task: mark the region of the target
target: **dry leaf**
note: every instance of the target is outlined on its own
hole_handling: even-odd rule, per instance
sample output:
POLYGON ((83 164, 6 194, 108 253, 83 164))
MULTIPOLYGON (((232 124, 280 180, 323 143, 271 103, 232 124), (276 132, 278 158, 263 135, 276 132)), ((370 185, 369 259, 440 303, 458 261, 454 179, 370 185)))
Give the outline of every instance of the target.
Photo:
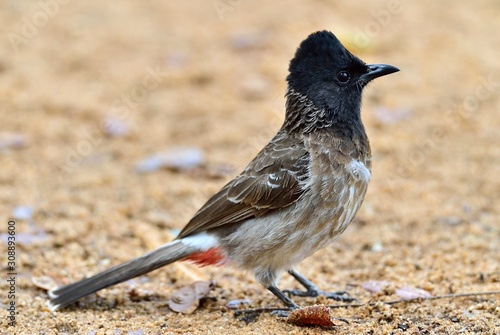
POLYGON ((194 312, 199 305, 200 299, 206 297, 210 291, 213 285, 212 281, 197 281, 189 285, 183 287, 175 291, 172 295, 168 302, 169 308, 174 311, 186 314, 190 314, 194 312))
POLYGON ((334 324, 334 320, 338 321, 339 320, 333 317, 329 308, 323 305, 315 305, 297 309, 291 311, 288 317, 287 322, 300 326, 316 326, 331 327, 339 325, 335 323, 334 324))

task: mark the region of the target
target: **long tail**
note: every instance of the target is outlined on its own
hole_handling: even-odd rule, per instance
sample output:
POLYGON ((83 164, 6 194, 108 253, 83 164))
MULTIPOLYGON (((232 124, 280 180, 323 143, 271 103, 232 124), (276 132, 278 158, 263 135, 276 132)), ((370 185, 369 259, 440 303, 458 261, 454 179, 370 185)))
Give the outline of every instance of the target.
POLYGON ((71 284, 49 291, 50 300, 47 304, 49 308, 53 311, 63 308, 75 302, 81 298, 97 291, 139 276, 176 261, 185 258, 199 250, 192 245, 187 245, 179 240, 175 240, 160 247, 142 256, 127 262, 104 271, 93 276, 71 284))

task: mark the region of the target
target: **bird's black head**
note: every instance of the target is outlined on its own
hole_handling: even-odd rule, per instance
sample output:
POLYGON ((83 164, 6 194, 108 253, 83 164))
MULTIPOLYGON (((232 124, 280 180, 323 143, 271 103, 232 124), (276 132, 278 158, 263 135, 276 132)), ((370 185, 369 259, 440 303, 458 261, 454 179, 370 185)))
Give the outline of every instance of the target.
MULTIPOLYGON (((368 65, 349 52, 331 32, 325 31, 320 31, 310 35, 300 45, 290 63, 288 80, 288 99, 298 97, 310 101, 316 109, 321 110, 327 119, 320 121, 320 127, 325 127, 330 124, 352 122, 360 119, 360 110, 362 89, 372 80, 378 77, 398 71, 395 67, 382 64, 368 65)), ((289 100, 287 110, 293 105, 298 106, 289 100)), ((307 116, 311 118, 312 114, 307 116)))

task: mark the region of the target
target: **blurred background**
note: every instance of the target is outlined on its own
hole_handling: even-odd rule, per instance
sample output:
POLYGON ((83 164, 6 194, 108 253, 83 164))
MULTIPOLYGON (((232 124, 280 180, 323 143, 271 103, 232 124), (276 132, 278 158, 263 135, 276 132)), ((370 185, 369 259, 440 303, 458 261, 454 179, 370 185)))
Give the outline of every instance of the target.
MULTIPOLYGON (((81 329, 95 306, 54 316, 44 306, 45 292, 33 284, 33 278, 47 277, 59 285, 134 257, 171 239, 205 201, 231 178, 241 171, 282 125, 288 63, 300 42, 312 32, 325 29, 334 32, 347 48, 367 63, 390 63, 402 71, 376 81, 365 90, 363 116, 374 154, 372 181, 364 204, 355 221, 337 243, 314 256, 301 270, 331 289, 340 289, 372 279, 417 286, 435 294, 498 289, 499 253, 500 138, 499 95, 500 4, 493 0, 460 5, 450 0, 434 1, 385 0, 345 2, 319 0, 278 2, 222 0, 185 2, 125 1, 118 3, 59 0, 21 1, 2 1, 0 16, 0 207, 3 233, 10 217, 16 221, 18 248, 20 323, 49 332, 81 329), (479 273, 492 274, 482 282, 476 280, 479 273)), ((221 287, 215 295, 222 301, 239 295, 248 296, 255 306, 274 304, 273 298, 254 282, 251 276, 228 270, 171 267, 152 275, 145 287, 160 295, 159 301, 168 297, 173 283, 200 277, 215 278, 221 287)), ((496 301, 473 316, 461 316, 462 326, 491 327, 490 315, 496 301)), ((121 325, 134 330, 133 322, 150 322, 152 315, 171 313, 165 306, 148 311, 142 310, 121 325)), ((133 304, 125 298, 103 312, 110 313, 147 306, 147 302, 133 304)), ((229 317, 228 331, 246 327, 229 317)), ((107 313, 102 315, 108 327, 118 327, 107 313)), ((433 305, 419 317, 426 319, 439 306, 433 305)), ((295 285, 287 276, 280 284, 284 287, 295 285)), ((287 327, 271 318, 266 321, 283 329, 287 327)), ((365 320, 377 320, 378 315, 367 313, 365 320)), ((212 326, 208 318, 199 331, 212 326)), ((371 295, 361 290, 357 294, 369 299, 371 295)), ((412 313, 404 308, 399 313, 404 317, 412 313)))

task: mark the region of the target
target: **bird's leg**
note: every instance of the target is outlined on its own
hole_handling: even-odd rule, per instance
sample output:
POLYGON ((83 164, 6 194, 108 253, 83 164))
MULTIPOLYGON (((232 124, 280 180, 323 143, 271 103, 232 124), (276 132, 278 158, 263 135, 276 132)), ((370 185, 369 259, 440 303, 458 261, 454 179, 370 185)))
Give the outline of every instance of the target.
POLYGON ((270 291, 278 298, 289 308, 292 309, 296 309, 300 307, 296 304, 288 297, 278 288, 273 284, 269 286, 266 288, 270 291))
POLYGON ((290 311, 279 310, 272 312, 271 315, 275 315, 279 317, 287 317, 289 314, 291 310, 301 308, 295 303, 280 290, 276 285, 272 284, 266 288, 271 292, 285 304, 289 310, 290 311))
POLYGON ((294 290, 285 290, 284 292, 290 295, 305 297, 316 297, 323 294, 326 298, 346 302, 358 301, 357 299, 349 296, 347 292, 343 291, 331 292, 326 292, 321 290, 309 280, 296 271, 292 269, 287 272, 294 277, 299 283, 305 287, 306 291, 294 290))

